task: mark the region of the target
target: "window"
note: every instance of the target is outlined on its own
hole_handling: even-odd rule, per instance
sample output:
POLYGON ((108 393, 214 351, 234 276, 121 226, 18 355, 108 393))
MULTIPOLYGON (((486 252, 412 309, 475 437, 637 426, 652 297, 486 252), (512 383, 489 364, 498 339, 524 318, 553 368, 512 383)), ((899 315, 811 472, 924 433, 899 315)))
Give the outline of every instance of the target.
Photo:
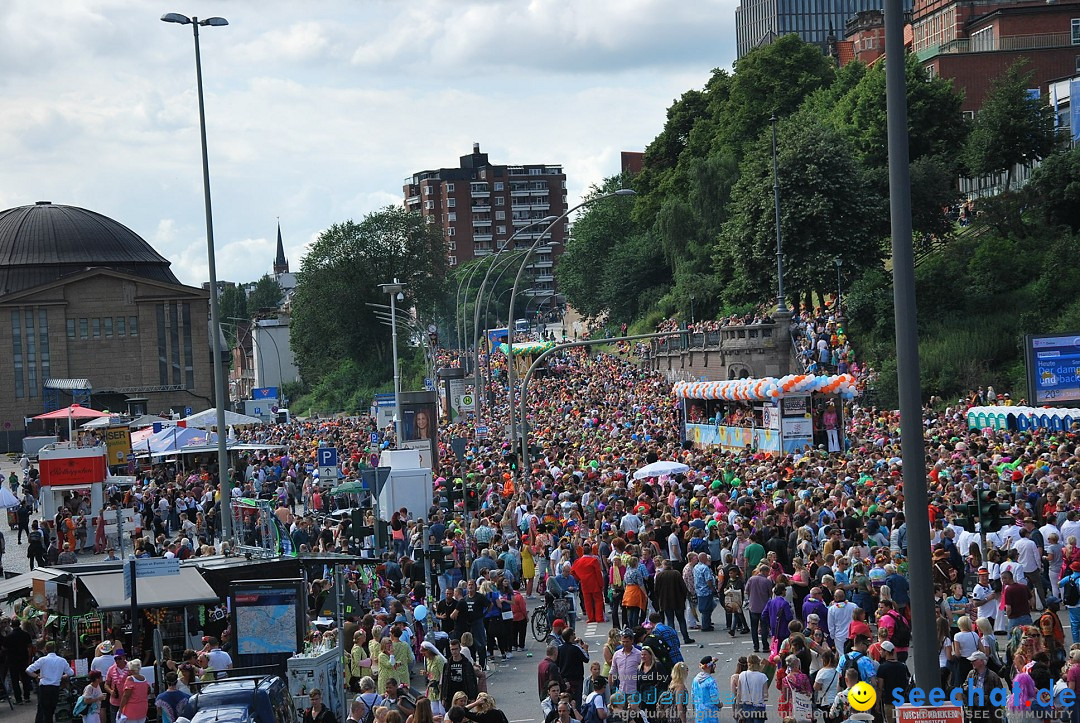
POLYGON ((448 208, 452 208, 456 207, 456 199, 452 198, 448 198, 447 201, 447 206, 448 208))
POLYGON ((125 324, 126 320, 125 317, 117 317, 115 320, 116 333, 118 337, 124 337, 126 333, 125 324))
POLYGON ((495 214, 495 219, 498 220, 505 220, 505 211, 496 211, 495 214))
POLYGON ((182 316, 184 355, 185 388, 190 389, 194 389, 193 358, 191 312, 189 303, 183 303, 181 311, 182 316))
POLYGON ((138 336, 138 317, 132 316, 128 318, 128 335, 134 337, 138 336))
POLYGON ((23 371, 22 339, 21 316, 19 310, 11 310, 11 316, 13 355, 13 359, 15 382, 15 397, 20 398, 25 397, 25 391, 23 371))
POLYGON ((67 338, 72 339, 76 338, 76 332, 75 319, 66 319, 67 331, 67 338))
POLYGON ((495 198, 495 205, 498 206, 504 206, 505 204, 505 198, 501 196, 495 198))
POLYGON ((80 318, 79 321, 80 339, 88 339, 88 326, 89 322, 87 318, 80 318))
POLYGON ((446 190, 449 194, 450 193, 455 191, 455 185, 453 182, 449 182, 447 183, 446 184, 446 190))
POLYGON ((506 226, 504 225, 498 225, 496 228, 496 232, 501 235, 506 234, 506 226))
POLYGON ((112 338, 113 334, 113 320, 110 316, 103 319, 104 329, 105 338, 112 338))
POLYGON ((498 192, 503 191, 504 191, 504 182, 495 182, 494 185, 494 191, 498 192))
POLYGON ((47 310, 43 309, 38 311, 39 323, 39 353, 41 365, 41 377, 42 381, 50 378, 50 355, 48 331, 47 310))
POLYGON ((446 230, 446 234, 448 237, 452 237, 456 235, 456 231, 455 227, 448 227, 446 230))
POLYGON ((1080 18, 1075 18, 1071 20, 1071 40, 1073 45, 1080 45, 1080 18))
POLYGON ((970 110, 964 111, 962 113, 963 118, 968 121, 974 121, 975 117, 975 112, 970 110))
POLYGON ((447 221, 450 222, 456 222, 457 218, 456 212, 449 212, 447 215, 447 221))
POLYGON ((1076 56, 1075 59, 1075 72, 1080 73, 1080 56, 1076 56))
POLYGON ((434 208, 434 202, 430 200, 424 202, 424 208, 430 210, 434 208))
POLYGON ((92 334, 92 338, 100 338, 101 334, 101 318, 94 318, 91 320, 92 334))
POLYGON ((166 307, 164 304, 157 304, 155 310, 157 326, 157 343, 159 374, 159 384, 164 385, 169 384, 169 374, 167 340, 168 331, 166 327, 166 318, 167 320, 166 307))
POLYGON ((447 249, 450 251, 456 251, 456 241, 452 240, 451 240, 447 242, 447 249))
POLYGON ((543 168, 528 168, 528 175, 543 175, 543 168))
POLYGON ((457 261, 457 257, 455 256, 449 256, 448 258, 448 262, 450 266, 456 266, 458 262, 457 261))
POLYGON ((33 309, 25 309, 24 316, 26 329, 25 330, 26 364, 28 379, 27 387, 29 397, 33 397, 37 396, 36 391, 38 386, 37 379, 36 335, 35 332, 35 317, 33 309))
POLYGON ((995 50, 994 35, 994 29, 993 26, 981 29, 971 34, 970 39, 970 50, 973 52, 982 52, 995 50))
POLYGON ((172 377, 172 384, 177 385, 181 384, 181 362, 179 309, 177 304, 173 303, 166 304, 169 319, 172 377))

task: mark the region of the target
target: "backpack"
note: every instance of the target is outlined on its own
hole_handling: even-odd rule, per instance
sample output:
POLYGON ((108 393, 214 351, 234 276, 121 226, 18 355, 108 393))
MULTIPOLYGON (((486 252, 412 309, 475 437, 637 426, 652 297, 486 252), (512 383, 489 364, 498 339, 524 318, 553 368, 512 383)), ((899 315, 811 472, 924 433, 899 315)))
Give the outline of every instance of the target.
POLYGON ((43 533, 39 530, 31 530, 28 536, 28 544, 41 546, 43 543, 43 533))
POLYGON ((596 698, 594 698, 585 704, 581 712, 582 714, 582 723, 601 723, 601 720, 598 714, 595 702, 596 698))
POLYGON ((673 665, 670 648, 667 643, 654 633, 650 633, 645 639, 645 642, 653 653, 658 663, 669 670, 673 665))
POLYGON ((85 716, 89 711, 90 706, 81 694, 76 701, 72 710, 72 716, 77 717, 85 716))
POLYGON ((373 723, 375 715, 375 708, 379 706, 382 702, 382 698, 378 693, 366 695, 374 695, 373 699, 366 698, 364 693, 356 697, 365 707, 365 711, 361 719, 360 723, 373 723))
POLYGON ((1061 582, 1062 598, 1065 605, 1069 607, 1080 605, 1080 586, 1075 575, 1071 575, 1061 582))
POLYGON ((891 611, 887 613, 893 619, 894 624, 891 641, 897 648, 906 648, 910 646, 911 640, 911 628, 909 622, 899 613, 895 611, 891 611))
POLYGON ((840 675, 844 675, 849 664, 854 665, 859 674, 860 680, 864 682, 870 682, 863 677, 861 669, 859 669, 857 661, 861 658, 865 657, 865 653, 855 652, 844 654, 840 670, 840 675))

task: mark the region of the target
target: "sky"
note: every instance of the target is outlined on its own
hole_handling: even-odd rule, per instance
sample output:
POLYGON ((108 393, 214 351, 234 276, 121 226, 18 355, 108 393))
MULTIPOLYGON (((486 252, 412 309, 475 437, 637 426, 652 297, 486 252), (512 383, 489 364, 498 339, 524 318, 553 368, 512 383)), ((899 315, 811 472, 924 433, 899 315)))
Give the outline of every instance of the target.
POLYGON ((208 276, 192 27, 160 22, 163 12, 226 17, 230 25, 200 29, 218 279, 250 282, 271 271, 278 219, 291 269, 297 272, 305 249, 326 227, 402 201, 402 180, 419 170, 456 166, 476 141, 494 164, 562 164, 571 204, 604 178, 619 172, 621 150, 642 150, 662 128, 667 107, 687 89, 703 87, 714 67, 729 68, 735 59, 734 0, 255 0, 158 2, 141 0, 1 0, 0 17, 0 210, 44 200, 95 210, 132 228, 170 260, 180 281, 199 286, 208 276))

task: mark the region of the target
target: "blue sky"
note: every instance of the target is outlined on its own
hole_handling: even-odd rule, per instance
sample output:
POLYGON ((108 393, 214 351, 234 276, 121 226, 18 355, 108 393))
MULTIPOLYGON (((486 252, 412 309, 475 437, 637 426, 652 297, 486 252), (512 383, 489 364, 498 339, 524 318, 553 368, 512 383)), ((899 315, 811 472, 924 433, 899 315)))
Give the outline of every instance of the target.
POLYGON ((0 7, 0 209, 46 200, 90 208, 130 226, 170 259, 180 280, 195 285, 207 278, 193 50, 190 27, 159 22, 163 12, 226 17, 231 25, 201 30, 219 279, 250 282, 270 270, 278 216, 294 271, 307 245, 327 226, 400 201, 402 180, 416 170, 452 165, 478 141, 495 163, 561 163, 565 168, 571 202, 618 168, 620 150, 641 150, 661 128, 667 106, 686 89, 702 87, 713 67, 729 67, 734 59, 734 0, 232 0, 228 2, 118 0, 2 0, 0 7))

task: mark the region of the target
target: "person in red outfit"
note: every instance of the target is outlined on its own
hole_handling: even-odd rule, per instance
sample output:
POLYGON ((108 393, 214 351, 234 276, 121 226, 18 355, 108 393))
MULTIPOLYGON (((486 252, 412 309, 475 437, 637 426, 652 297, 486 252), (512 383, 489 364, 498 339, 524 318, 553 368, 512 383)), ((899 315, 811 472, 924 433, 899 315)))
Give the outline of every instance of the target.
POLYGON ((587 546, 584 550, 584 554, 571 565, 571 575, 578 580, 584 600, 585 610, 589 622, 604 622, 604 600, 603 595, 605 587, 603 569, 599 558, 594 555, 591 547, 587 546))

